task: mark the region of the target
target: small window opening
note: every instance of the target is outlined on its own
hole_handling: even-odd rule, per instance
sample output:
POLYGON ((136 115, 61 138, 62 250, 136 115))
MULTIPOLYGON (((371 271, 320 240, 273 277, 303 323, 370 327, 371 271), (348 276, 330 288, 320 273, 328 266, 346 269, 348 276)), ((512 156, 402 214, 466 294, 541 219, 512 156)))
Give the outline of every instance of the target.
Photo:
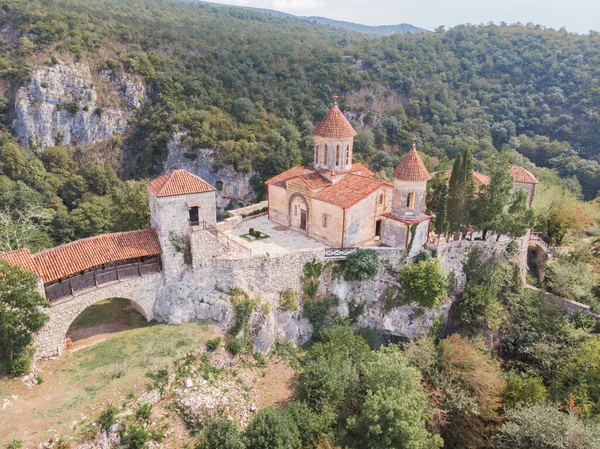
POLYGON ((415 197, 415 192, 410 192, 407 197, 406 204, 406 208, 412 210, 414 209, 415 197))
POLYGON ((384 195, 382 192, 379 196, 379 205, 383 205, 384 201, 384 195))
POLYGON ((339 144, 336 149, 336 166, 339 166, 340 162, 340 149, 339 144))
POLYGON ((327 228, 327 223, 328 225, 327 221, 328 219, 326 214, 323 214, 322 221, 323 219, 323 228, 327 228))

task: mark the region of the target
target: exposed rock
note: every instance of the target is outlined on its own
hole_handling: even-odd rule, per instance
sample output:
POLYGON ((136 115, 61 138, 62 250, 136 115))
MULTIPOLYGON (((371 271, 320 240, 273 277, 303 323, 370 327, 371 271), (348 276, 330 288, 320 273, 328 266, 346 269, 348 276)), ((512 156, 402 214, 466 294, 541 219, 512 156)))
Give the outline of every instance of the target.
POLYGON ((226 166, 216 171, 214 165, 214 150, 190 148, 184 143, 186 132, 175 133, 167 145, 168 151, 168 156, 164 166, 165 172, 174 167, 182 168, 199 176, 212 185, 217 187, 218 182, 217 207, 222 210, 229 206, 233 199, 236 203, 248 203, 255 200, 256 196, 251 187, 250 180, 256 173, 253 171, 249 173, 237 173, 232 166, 226 166), (186 157, 185 154, 192 154, 193 158, 186 157), (222 190, 220 187, 222 182, 222 190))
POLYGON ((56 145, 92 144, 124 132, 127 128, 129 119, 135 108, 139 108, 145 96, 145 88, 143 82, 128 75, 104 72, 99 76, 94 76, 86 65, 76 64, 70 66, 58 64, 50 67, 40 66, 33 72, 30 82, 18 90, 15 103, 16 117, 14 124, 15 133, 23 143, 39 148, 56 145), (105 98, 99 99, 100 91, 105 98), (108 106, 109 102, 115 105, 108 106))

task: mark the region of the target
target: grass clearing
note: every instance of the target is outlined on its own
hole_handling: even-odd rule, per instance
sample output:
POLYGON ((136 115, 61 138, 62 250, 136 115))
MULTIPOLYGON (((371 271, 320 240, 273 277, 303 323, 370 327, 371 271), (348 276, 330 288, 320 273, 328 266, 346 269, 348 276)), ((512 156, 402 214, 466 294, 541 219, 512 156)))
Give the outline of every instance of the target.
POLYGON ((28 390, 20 379, 0 378, 0 404, 11 402, 4 407, 0 406, 0 447, 4 447, 14 438, 22 440, 25 447, 36 445, 57 434, 68 440, 76 437, 85 424, 95 420, 109 402, 118 407, 133 393, 136 397, 143 393, 150 380, 146 378, 146 372, 173 365, 173 361, 183 356, 186 352, 203 347, 206 341, 220 334, 216 327, 196 324, 168 325, 150 323, 143 327, 113 333, 104 341, 41 364, 43 383, 28 390), (125 362, 128 370, 120 377, 115 377, 115 363, 125 362))

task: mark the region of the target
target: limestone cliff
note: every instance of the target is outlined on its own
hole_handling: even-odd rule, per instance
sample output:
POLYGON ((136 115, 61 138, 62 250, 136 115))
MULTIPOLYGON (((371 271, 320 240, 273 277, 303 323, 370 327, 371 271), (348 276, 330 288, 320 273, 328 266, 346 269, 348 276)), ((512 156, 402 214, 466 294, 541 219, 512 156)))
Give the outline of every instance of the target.
POLYGON ((92 144, 126 131, 130 119, 136 109, 140 108, 145 97, 146 89, 144 84, 141 80, 129 75, 105 71, 98 74, 91 72, 88 66, 79 63, 71 65, 40 66, 35 69, 28 84, 21 87, 17 92, 15 102, 16 119, 13 123, 16 136, 26 145, 38 148, 57 145, 92 144))
POLYGON ((184 141, 186 132, 175 133, 167 145, 168 151, 168 156, 164 166, 165 172, 174 167, 185 169, 199 176, 217 188, 217 207, 222 211, 228 207, 236 207, 240 204, 250 203, 256 200, 256 196, 251 187, 250 180, 257 173, 239 173, 231 166, 227 166, 215 171, 214 156, 214 150, 190 148, 184 141), (191 159, 185 154, 194 156, 191 159))

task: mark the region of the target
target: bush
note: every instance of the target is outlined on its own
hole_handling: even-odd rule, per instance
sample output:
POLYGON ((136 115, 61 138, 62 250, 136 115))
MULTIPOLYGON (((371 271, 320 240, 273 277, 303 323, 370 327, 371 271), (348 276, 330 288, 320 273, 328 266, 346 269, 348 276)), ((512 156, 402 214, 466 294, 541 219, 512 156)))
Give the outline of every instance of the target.
POLYGON ((17 439, 13 439, 7 444, 6 449, 20 449, 23 445, 23 444, 22 440, 17 439))
POLYGON ((221 337, 216 337, 212 339, 211 339, 206 342, 206 347, 207 351, 212 352, 214 352, 220 345, 221 341, 221 337))
POLYGON ((236 355, 242 352, 245 346, 245 341, 241 338, 232 338, 227 341, 226 346, 227 351, 233 355, 236 355))
POLYGON ((330 296, 321 300, 304 302, 303 316, 312 324, 315 331, 321 329, 332 306, 336 305, 339 301, 336 297, 330 296))
POLYGON ((373 330, 369 328, 360 328, 357 332, 358 336, 362 337, 372 350, 378 349, 379 344, 379 337, 377 333, 373 330))
POLYGON ((100 414, 97 422, 101 429, 108 431, 115 422, 115 417, 118 412, 117 408, 111 404, 104 410, 100 414))
POLYGON ((241 433, 239 429, 231 420, 224 416, 220 416, 209 420, 200 434, 200 438, 195 449, 244 449, 245 447, 241 433))
POLYGON ((140 449, 144 447, 150 438, 150 432, 143 427, 142 425, 138 424, 131 424, 122 440, 122 447, 129 449, 140 449))
POLYGON ((135 417, 137 421, 145 422, 149 422, 150 418, 151 418, 152 408, 152 404, 148 403, 142 403, 138 408, 135 413, 135 417))
POLYGON ((548 394, 542 378, 524 375, 521 373, 511 372, 506 375, 506 381, 502 395, 504 409, 514 408, 519 405, 532 405, 546 401, 548 394))
POLYGON ((231 291, 231 299, 234 305, 235 313, 235 320, 233 325, 229 331, 230 335, 237 336, 242 331, 246 330, 250 317, 256 305, 246 292, 236 290, 231 291))
POLYGON ((246 430, 247 449, 299 449, 301 442, 298 427, 286 410, 269 407, 260 410, 255 416, 249 424, 246 430))
POLYGON ((252 235, 253 236, 255 232, 254 228, 249 228, 249 230, 248 234, 252 235))
POLYGON ((437 306, 447 293, 448 285, 448 280, 443 271, 438 259, 427 260, 403 266, 399 273, 399 279, 403 286, 405 298, 416 302, 422 306, 430 308, 437 306))
POLYGON ((31 370, 33 358, 35 351, 33 348, 27 348, 13 359, 6 362, 7 371, 9 375, 14 376, 19 376, 28 374, 31 370))
POLYGON ((344 275, 346 280, 353 281, 365 281, 373 278, 377 274, 379 266, 378 256, 375 250, 367 249, 359 249, 349 255, 345 262, 345 271, 344 275))
POLYGON ((280 307, 287 309, 293 310, 297 309, 299 304, 297 292, 290 288, 285 290, 280 293, 280 307))

